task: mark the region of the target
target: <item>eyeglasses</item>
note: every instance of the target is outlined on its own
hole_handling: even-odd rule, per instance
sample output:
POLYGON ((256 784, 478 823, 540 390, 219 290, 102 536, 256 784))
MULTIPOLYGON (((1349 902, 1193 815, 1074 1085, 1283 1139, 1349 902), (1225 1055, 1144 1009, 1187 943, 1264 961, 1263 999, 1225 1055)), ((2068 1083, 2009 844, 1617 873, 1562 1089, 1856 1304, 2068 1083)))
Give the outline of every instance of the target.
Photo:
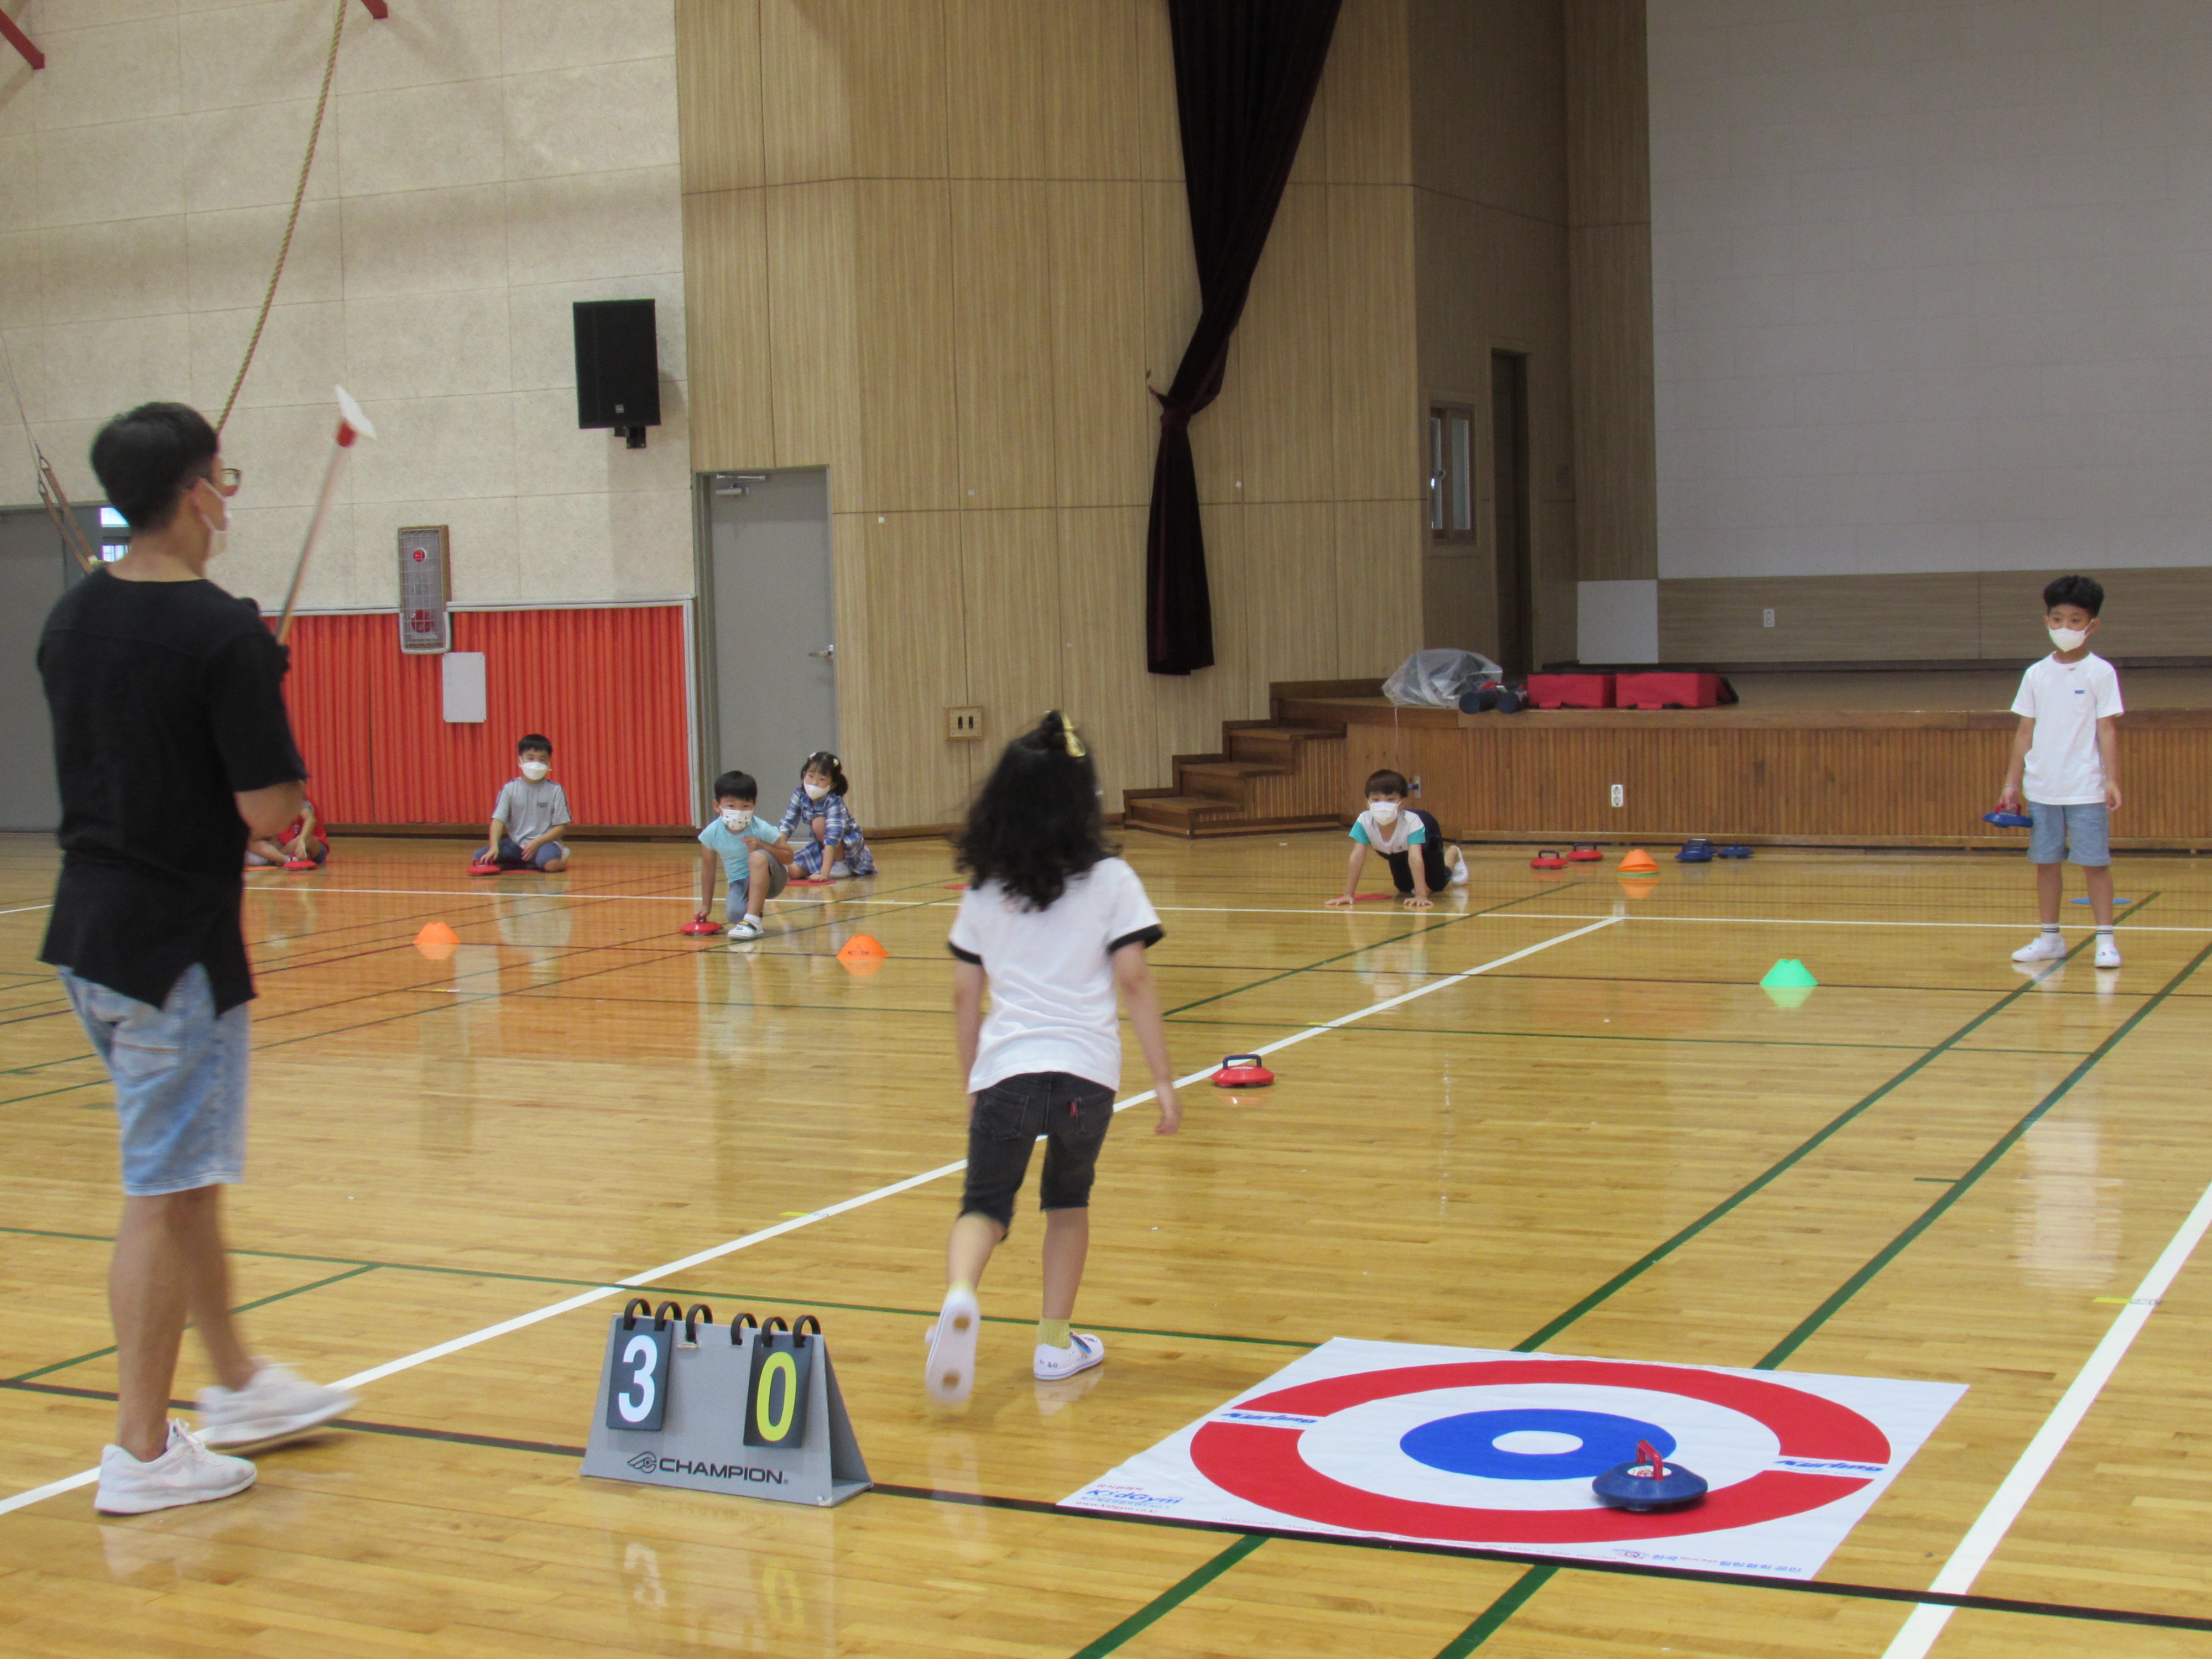
POLYGON ((216 471, 210 480, 219 493, 227 497, 235 495, 242 483, 242 471, 234 467, 225 467, 216 471))

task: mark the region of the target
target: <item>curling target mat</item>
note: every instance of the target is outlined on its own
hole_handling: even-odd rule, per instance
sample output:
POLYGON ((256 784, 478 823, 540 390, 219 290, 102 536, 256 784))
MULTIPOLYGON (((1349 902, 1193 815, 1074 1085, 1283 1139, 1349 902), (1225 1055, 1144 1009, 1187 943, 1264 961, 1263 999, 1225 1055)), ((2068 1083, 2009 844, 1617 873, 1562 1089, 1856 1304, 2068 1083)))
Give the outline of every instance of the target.
POLYGON ((1338 1337, 1068 1498, 1061 1506, 1243 1527, 1364 1536, 1792 1578, 1811 1578, 1966 1391, 1964 1385, 1398 1344, 1338 1337), (1686 1510, 1638 1514, 1601 1506, 1590 1488, 1595 1475, 1632 1459, 1641 1439, 1708 1480, 1710 1495, 1686 1510))

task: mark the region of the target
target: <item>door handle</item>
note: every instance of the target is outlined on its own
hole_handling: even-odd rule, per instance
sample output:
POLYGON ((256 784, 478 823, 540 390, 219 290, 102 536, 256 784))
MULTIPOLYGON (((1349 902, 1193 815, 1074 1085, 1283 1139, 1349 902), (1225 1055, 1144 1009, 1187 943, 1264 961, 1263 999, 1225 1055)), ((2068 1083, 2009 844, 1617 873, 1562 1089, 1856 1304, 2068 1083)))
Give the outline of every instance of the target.
POLYGON ((833 643, 821 649, 809 653, 810 657, 827 660, 834 660, 835 647, 833 643))

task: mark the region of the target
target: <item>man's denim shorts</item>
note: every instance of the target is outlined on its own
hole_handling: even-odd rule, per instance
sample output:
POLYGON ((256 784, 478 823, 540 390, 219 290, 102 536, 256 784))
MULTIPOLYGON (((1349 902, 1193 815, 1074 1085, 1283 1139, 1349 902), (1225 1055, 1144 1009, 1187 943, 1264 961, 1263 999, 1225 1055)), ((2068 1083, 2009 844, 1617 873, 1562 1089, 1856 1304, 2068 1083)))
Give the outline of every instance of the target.
POLYGON ((160 1195, 243 1180, 251 1006, 242 1003, 218 1017, 206 968, 195 963, 178 980, 163 1006, 157 1008, 76 976, 65 967, 56 969, 72 1005, 113 1084, 119 1123, 124 1190, 132 1196, 160 1195))
POLYGON ((2057 864, 2068 860, 2080 866, 2104 866, 2110 863, 2108 807, 2103 804, 2056 805, 2030 802, 2028 810, 2033 820, 2027 857, 2034 864, 2057 864))

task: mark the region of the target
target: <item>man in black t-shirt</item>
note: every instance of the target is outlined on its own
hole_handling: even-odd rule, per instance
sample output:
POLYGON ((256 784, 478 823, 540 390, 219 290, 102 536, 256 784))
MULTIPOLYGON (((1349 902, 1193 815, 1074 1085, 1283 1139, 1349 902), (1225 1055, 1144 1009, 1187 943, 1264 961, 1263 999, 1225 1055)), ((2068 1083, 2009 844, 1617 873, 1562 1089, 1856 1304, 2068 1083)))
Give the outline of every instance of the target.
POLYGON ((118 1441, 103 1450, 96 1506, 105 1513, 135 1513, 228 1496, 252 1483, 253 1464, 209 1449, 257 1449, 297 1436, 346 1410, 352 1397, 249 1357, 233 1320, 219 1205, 222 1185, 242 1180, 252 981, 240 927, 241 863, 248 836, 275 834, 299 813, 307 770, 295 746, 280 690, 287 660, 251 601, 235 599, 205 579, 205 566, 221 545, 238 476, 220 465, 217 435, 199 414, 179 404, 148 404, 106 423, 91 451, 94 473, 134 532, 125 556, 70 588, 49 616, 37 655, 52 721, 62 807, 63 866, 44 949, 115 1087, 125 1202, 109 1282, 118 1371, 118 1441), (201 1334, 218 1382, 200 1394, 202 1434, 191 1435, 167 1414, 186 1316, 201 1334))

